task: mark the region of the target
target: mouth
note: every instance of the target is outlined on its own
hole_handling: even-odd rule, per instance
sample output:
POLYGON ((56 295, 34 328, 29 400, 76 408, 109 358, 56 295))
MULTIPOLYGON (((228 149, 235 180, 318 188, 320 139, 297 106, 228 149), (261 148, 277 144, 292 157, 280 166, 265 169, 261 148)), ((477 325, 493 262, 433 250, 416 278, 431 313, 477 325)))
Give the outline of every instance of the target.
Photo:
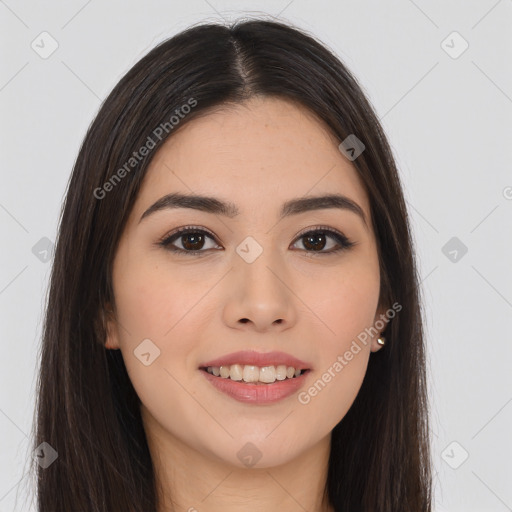
POLYGON ((239 402, 255 405, 270 405, 290 397, 296 393, 307 383, 309 373, 313 370, 308 368, 280 367, 263 367, 259 368, 251 365, 244 366, 235 364, 230 366, 208 367, 201 366, 199 370, 209 383, 219 392, 239 402))
POLYGON ((262 405, 275 403, 290 397, 307 384, 309 374, 313 369, 312 364, 287 353, 279 351, 263 352, 255 350, 244 350, 221 356, 215 359, 201 362, 198 369, 208 382, 218 391, 238 401, 256 405, 262 405))
POLYGON ((259 367, 252 365, 247 365, 235 364, 217 367, 211 366, 198 368, 204 372, 219 379, 255 386, 270 386, 276 383, 285 381, 294 380, 310 372, 310 368, 296 368, 291 366, 281 365, 274 365, 259 367))

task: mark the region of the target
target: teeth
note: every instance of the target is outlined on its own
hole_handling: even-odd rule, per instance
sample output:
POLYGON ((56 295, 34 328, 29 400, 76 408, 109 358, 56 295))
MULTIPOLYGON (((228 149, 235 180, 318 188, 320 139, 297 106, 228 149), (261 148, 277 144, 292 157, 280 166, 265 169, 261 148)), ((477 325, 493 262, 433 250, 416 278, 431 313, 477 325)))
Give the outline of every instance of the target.
POLYGON ((229 378, 235 381, 241 381, 249 383, 273 383, 277 380, 280 381, 300 376, 303 370, 284 365, 259 367, 251 365, 243 365, 235 364, 230 366, 208 367, 207 372, 215 376, 219 376, 222 378, 229 378))
MULTIPOLYGON (((230 370, 230 378, 233 380, 237 381, 241 381, 243 377, 243 370, 241 366, 236 364, 235 365, 231 365, 230 370)), ((211 367, 207 368, 210 369, 210 368, 211 367)))
MULTIPOLYGON (((266 383, 272 383, 276 381, 276 368, 273 366, 269 366, 267 367, 263 367, 259 370, 258 374, 259 378, 259 381, 266 383)), ((258 371, 258 367, 255 367, 257 372, 258 371)))
POLYGON ((245 365, 243 369, 243 380, 246 382, 257 382, 259 381, 259 377, 260 371, 258 367, 254 366, 249 366, 245 365))

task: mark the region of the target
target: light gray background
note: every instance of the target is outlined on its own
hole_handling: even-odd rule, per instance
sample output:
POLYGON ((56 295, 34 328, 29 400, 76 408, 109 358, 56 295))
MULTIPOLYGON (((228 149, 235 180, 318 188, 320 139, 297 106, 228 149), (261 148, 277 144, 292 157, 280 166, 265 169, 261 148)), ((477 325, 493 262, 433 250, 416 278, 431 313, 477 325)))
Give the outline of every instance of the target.
POLYGON ((124 73, 158 42, 199 21, 232 20, 241 16, 273 15, 289 21, 311 32, 334 50, 358 78, 383 123, 397 159, 411 213, 424 294, 431 392, 434 458, 436 466, 436 511, 512 511, 512 388, 511 384, 512 256, 512 184, 511 159, 512 81, 511 0, 449 1, 394 0, 390 1, 225 1, 217 0, 128 2, 89 0, 47 2, 0 0, 1 67, 0 72, 1 150, 0 224, 2 245, 0 264, 1 357, 0 416, 0 511, 35 510, 26 497, 29 483, 25 478, 34 405, 35 382, 43 307, 50 267, 31 251, 43 236, 55 241, 58 216, 67 182, 81 141, 102 100, 124 73), (39 35, 46 30, 58 43, 58 49, 45 60, 31 48, 31 43, 42 45, 39 35), (467 254, 447 257, 441 248, 454 236, 468 248, 467 254), (450 36, 456 30, 470 46, 457 59, 447 54, 460 51, 462 41, 450 36))

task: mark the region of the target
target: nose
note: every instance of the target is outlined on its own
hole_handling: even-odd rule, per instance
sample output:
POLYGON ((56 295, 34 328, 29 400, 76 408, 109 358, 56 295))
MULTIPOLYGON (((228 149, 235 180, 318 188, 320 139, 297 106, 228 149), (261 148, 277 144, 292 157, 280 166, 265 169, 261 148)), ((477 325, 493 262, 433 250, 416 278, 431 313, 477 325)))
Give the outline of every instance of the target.
POLYGON ((265 251, 253 262, 249 263, 240 258, 236 258, 226 286, 226 299, 223 312, 224 321, 228 326, 238 329, 246 329, 258 332, 264 332, 270 330, 275 332, 289 329, 295 324, 297 316, 296 304, 297 298, 289 284, 290 276, 276 260, 266 256, 271 251, 265 251))

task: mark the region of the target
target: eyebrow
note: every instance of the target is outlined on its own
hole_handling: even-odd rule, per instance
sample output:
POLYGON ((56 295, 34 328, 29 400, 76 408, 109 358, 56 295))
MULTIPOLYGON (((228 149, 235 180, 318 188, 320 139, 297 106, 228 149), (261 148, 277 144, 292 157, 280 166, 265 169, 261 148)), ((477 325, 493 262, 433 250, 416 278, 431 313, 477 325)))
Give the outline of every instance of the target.
MULTIPOLYGON (((154 213, 165 209, 184 208, 188 208, 197 210, 212 214, 221 215, 231 218, 238 216, 240 212, 236 205, 231 202, 224 201, 214 197, 198 195, 192 195, 177 193, 171 193, 159 199, 144 212, 139 220, 139 224, 145 218, 154 213)), ((361 207, 351 199, 341 194, 329 194, 320 196, 307 196, 286 201, 282 206, 279 216, 280 220, 286 217, 320 209, 340 209, 352 212, 359 216, 368 229, 366 217, 361 207)))

